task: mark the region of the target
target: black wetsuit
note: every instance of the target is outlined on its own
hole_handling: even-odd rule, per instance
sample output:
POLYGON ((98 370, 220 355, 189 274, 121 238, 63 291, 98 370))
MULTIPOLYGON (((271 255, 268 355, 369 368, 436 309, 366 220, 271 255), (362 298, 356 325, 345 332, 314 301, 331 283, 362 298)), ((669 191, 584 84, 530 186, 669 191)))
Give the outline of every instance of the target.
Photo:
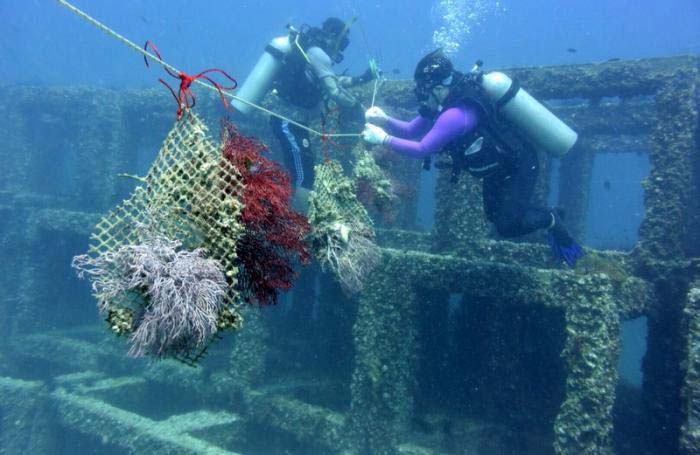
POLYGON ((270 117, 270 125, 275 136, 279 141, 284 151, 284 165, 290 174, 293 186, 312 189, 314 180, 314 155, 310 145, 310 139, 308 131, 276 117, 270 117))
MULTIPOLYGON (((359 106, 355 98, 345 90, 331 68, 333 62, 326 52, 319 46, 309 45, 304 55, 297 48, 284 57, 284 63, 279 76, 274 82, 274 86, 280 98, 289 104, 306 110, 318 108, 325 96, 333 100, 341 107, 359 106)), ((315 160, 308 131, 287 121, 272 117, 270 122, 273 132, 285 151, 285 164, 291 175, 293 187, 303 187, 309 189, 313 188, 315 160)))
POLYGON ((516 156, 507 157, 500 170, 493 174, 483 178, 483 201, 486 218, 494 224, 499 235, 508 238, 520 236, 549 227, 552 222, 552 215, 550 209, 533 206, 531 202, 539 172, 539 164, 536 151, 530 147, 524 147, 517 152, 513 152, 516 156))

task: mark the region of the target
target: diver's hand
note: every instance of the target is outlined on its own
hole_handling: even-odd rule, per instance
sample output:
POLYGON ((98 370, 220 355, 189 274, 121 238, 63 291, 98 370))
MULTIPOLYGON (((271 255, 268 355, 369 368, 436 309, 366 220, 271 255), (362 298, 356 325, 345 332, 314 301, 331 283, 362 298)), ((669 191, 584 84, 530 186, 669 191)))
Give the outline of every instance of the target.
POLYGON ((374 69, 370 67, 361 75, 352 78, 352 85, 358 85, 365 84, 376 79, 377 75, 374 69))
POLYGON ((362 133, 362 139, 370 144, 378 145, 382 145, 386 143, 389 139, 389 135, 381 128, 375 125, 367 123, 362 133))
POLYGON ((370 123, 382 125, 388 120, 388 116, 380 107, 374 106, 365 111, 365 120, 370 123))

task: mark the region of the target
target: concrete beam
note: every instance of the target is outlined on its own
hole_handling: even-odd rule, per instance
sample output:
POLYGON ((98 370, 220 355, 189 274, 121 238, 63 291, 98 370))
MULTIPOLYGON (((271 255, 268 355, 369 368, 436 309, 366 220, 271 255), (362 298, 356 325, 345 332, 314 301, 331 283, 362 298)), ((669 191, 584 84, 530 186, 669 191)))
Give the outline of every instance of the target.
POLYGON ((87 435, 100 438, 105 445, 113 445, 121 447, 129 453, 139 454, 146 453, 174 453, 192 455, 236 455, 236 452, 226 450, 207 441, 189 434, 194 431, 234 425, 240 420, 237 415, 225 412, 198 411, 172 417, 162 421, 155 421, 111 405, 102 400, 69 392, 65 389, 60 388, 51 394, 56 406, 58 414, 63 424, 74 430, 87 435))
POLYGON ((53 420, 53 409, 49 400, 48 390, 45 384, 39 381, 29 381, 7 377, 0 377, 0 453, 7 454, 16 454, 25 453, 29 454, 50 453, 55 453, 58 440, 58 435, 56 429, 52 424, 53 420))

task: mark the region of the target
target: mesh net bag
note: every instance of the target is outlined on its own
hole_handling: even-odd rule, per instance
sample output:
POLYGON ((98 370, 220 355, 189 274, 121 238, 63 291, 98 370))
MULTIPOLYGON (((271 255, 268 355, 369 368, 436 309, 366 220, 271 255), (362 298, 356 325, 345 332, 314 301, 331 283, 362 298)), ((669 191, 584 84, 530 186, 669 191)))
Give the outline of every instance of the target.
POLYGON ((145 185, 137 187, 130 196, 100 220, 91 236, 88 256, 95 258, 109 252, 114 253, 124 246, 141 244, 145 241, 142 226, 153 226, 159 235, 175 240, 188 250, 202 248, 206 257, 218 261, 225 275, 228 290, 223 309, 220 313, 217 325, 219 329, 238 329, 242 321, 238 308, 237 283, 236 244, 245 229, 240 220, 243 189, 240 175, 230 162, 222 158, 221 147, 208 136, 208 129, 194 113, 187 111, 181 120, 177 121, 167 136, 157 157, 145 177, 145 185))
POLYGON ((367 274, 376 266, 380 258, 380 252, 374 241, 375 234, 373 223, 366 210, 357 198, 354 183, 344 175, 342 167, 337 161, 327 160, 315 168, 314 190, 310 193, 308 218, 312 228, 310 236, 311 247, 321 266, 331 268, 345 292, 353 293, 361 290, 367 274))

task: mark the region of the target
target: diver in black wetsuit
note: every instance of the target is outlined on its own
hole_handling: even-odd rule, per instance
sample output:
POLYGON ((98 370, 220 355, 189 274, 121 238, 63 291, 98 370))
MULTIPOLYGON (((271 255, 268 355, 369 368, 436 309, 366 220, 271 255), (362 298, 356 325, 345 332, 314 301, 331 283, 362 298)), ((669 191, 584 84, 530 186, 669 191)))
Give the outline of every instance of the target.
MULTIPOLYGON (((293 46, 291 51, 282 57, 283 66, 273 83, 273 88, 281 99, 293 106, 309 110, 318 108, 324 101, 333 100, 340 110, 355 111, 361 118, 363 109, 357 99, 346 88, 366 83, 376 78, 374 72, 369 69, 359 77, 337 76, 331 66, 343 60, 343 52, 349 44, 348 32, 349 24, 333 16, 325 20, 321 28, 312 27, 299 31, 298 46, 293 46)), ((274 133, 285 151, 285 164, 291 175, 294 187, 311 189, 314 181, 314 157, 310 144, 309 132, 277 117, 271 117, 270 122, 274 133)))

